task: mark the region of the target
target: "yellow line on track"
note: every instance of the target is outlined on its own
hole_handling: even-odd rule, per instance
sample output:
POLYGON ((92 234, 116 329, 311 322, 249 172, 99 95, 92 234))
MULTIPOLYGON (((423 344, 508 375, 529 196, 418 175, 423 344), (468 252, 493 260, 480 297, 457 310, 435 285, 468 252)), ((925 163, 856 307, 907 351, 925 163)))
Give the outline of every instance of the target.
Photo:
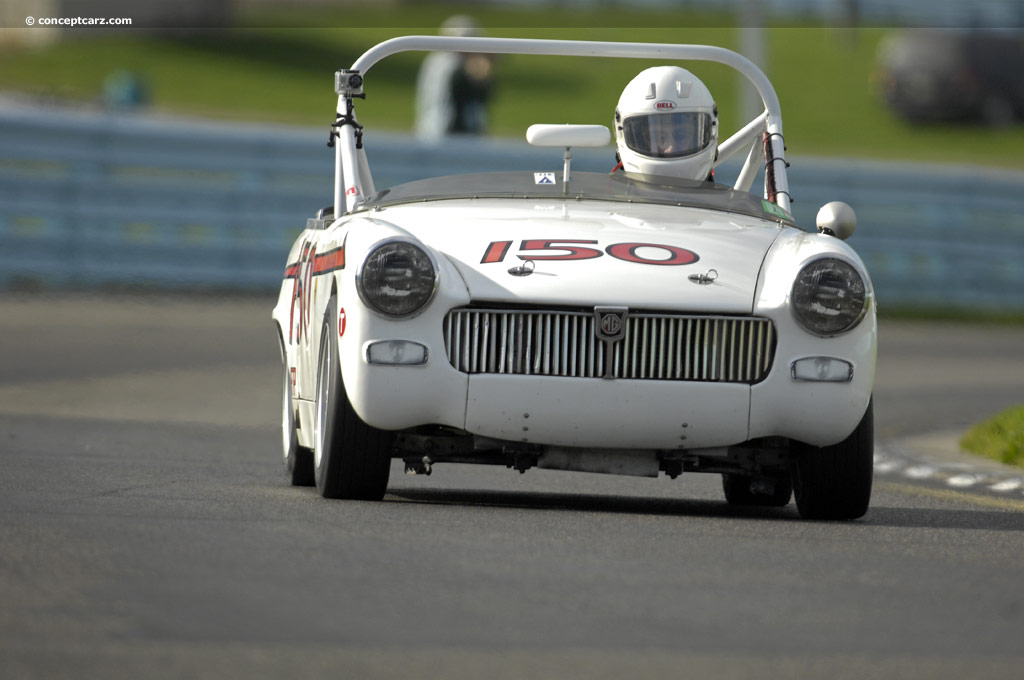
POLYGON ((941 500, 963 502, 985 507, 1024 512, 1024 500, 976 495, 958 491, 943 489, 936 489, 920 486, 890 482, 881 482, 878 486, 890 491, 894 491, 911 495, 923 496, 941 500))

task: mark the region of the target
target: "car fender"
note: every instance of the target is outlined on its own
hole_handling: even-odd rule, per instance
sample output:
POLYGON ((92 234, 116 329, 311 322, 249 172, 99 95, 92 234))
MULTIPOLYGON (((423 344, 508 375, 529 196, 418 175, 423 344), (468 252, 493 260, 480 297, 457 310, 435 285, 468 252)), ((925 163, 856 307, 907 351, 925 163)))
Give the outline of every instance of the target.
MULTIPOLYGON (((369 424, 382 429, 396 429, 431 423, 443 423, 458 426, 464 425, 467 384, 467 376, 456 371, 447 360, 443 329, 445 315, 449 309, 470 303, 469 290, 458 270, 447 257, 399 227, 380 219, 363 218, 350 220, 344 235, 346 254, 346 267, 336 272, 335 284, 339 317, 324 325, 339 333, 339 356, 344 386, 354 409, 369 424), (434 295, 424 308, 407 317, 392 318, 368 307, 359 295, 357 277, 366 256, 380 242, 398 238, 411 242, 431 254, 436 265, 438 282, 434 295), (367 359, 367 349, 370 344, 381 340, 410 340, 426 345, 428 362, 420 366, 392 366, 370 365, 367 359), (398 410, 379 402, 385 386, 422 393, 423 398, 398 410)), ((325 310, 330 296, 325 296, 323 304, 325 310)))
POLYGON ((831 445, 842 440, 852 432, 865 413, 874 386, 877 346, 877 325, 875 296, 869 275, 859 256, 847 243, 833 237, 790 229, 780 236, 769 251, 762 267, 755 296, 755 315, 772 319, 776 330, 777 348, 772 370, 765 379, 751 387, 750 437, 784 436, 818 446, 831 445), (792 285, 800 270, 809 263, 824 257, 838 258, 854 267, 863 278, 869 302, 863 319, 850 331, 830 337, 815 335, 798 324, 791 310, 792 285), (835 357, 851 363, 853 370, 852 381, 838 383, 796 381, 791 374, 793 363, 796 359, 814 356, 835 357))

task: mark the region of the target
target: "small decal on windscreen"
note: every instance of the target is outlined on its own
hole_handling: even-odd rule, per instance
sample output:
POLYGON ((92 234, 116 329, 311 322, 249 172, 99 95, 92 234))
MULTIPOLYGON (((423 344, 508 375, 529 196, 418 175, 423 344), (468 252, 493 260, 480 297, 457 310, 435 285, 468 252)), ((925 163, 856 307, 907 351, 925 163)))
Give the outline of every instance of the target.
POLYGON ((553 172, 534 172, 535 184, 542 185, 552 185, 556 184, 555 173, 553 172))

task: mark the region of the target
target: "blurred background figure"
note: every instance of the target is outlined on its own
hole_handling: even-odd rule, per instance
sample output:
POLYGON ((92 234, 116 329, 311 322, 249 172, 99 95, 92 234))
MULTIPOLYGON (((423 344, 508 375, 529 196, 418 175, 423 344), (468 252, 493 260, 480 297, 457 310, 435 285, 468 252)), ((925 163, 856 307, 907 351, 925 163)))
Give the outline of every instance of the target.
POLYGON ((143 76, 139 73, 122 69, 110 73, 103 81, 103 102, 108 109, 114 109, 123 111, 132 110, 148 105, 150 100, 149 89, 143 76))
MULTIPOLYGON (((425 58, 419 73, 417 83, 415 128, 417 136, 427 139, 434 139, 453 134, 483 134, 487 127, 487 103, 491 96, 493 81, 493 61, 491 55, 449 52, 432 52, 425 58)), ((480 36, 480 30, 475 20, 466 15, 455 15, 445 21, 441 28, 441 35, 463 37, 480 36)))

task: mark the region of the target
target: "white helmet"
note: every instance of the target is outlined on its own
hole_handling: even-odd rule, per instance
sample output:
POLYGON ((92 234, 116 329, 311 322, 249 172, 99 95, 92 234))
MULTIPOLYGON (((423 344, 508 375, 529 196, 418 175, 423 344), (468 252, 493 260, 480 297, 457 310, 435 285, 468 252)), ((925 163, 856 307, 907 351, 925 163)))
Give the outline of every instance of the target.
POLYGON ((703 181, 709 178, 717 153, 718 129, 717 107, 710 92, 701 80, 685 69, 674 66, 658 66, 641 71, 624 89, 616 107, 614 126, 619 157, 627 173, 670 176, 703 181))

